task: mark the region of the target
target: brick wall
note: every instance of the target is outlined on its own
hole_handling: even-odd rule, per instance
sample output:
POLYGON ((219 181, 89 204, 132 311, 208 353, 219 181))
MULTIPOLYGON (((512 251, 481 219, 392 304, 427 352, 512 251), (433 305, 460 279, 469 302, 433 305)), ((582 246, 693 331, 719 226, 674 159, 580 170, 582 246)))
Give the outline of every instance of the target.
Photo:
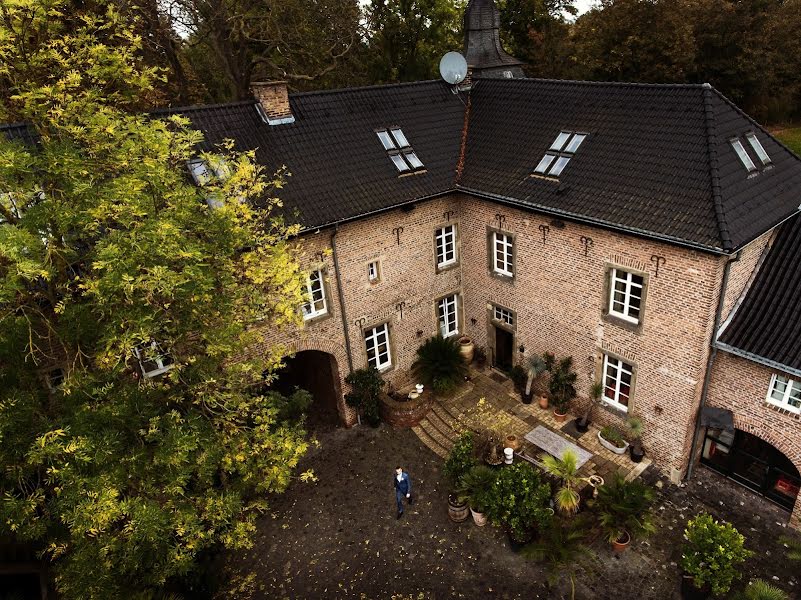
MULTIPOLYGON (((770 368, 720 350, 717 355, 712 371, 707 401, 708 405, 731 410, 734 415, 735 427, 757 436, 774 446, 784 454, 801 471, 801 418, 770 404, 766 400, 772 376, 776 371, 770 368)), ((790 522, 796 527, 801 528, 801 501, 797 501, 790 522)))

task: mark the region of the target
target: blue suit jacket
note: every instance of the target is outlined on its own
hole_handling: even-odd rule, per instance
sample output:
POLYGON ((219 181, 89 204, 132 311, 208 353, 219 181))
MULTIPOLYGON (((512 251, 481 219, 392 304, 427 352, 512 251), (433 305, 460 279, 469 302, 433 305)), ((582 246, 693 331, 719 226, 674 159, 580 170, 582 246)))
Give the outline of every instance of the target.
POLYGON ((404 495, 411 493, 411 484, 410 479, 408 473, 402 471, 401 481, 399 482, 396 475, 393 476, 393 480, 394 488, 398 491, 404 495))

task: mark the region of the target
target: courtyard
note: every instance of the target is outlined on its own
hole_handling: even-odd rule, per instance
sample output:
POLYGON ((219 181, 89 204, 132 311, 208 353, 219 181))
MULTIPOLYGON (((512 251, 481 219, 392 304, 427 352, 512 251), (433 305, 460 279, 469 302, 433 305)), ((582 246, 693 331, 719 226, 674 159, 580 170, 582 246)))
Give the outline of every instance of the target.
MULTIPOLYGON (((221 596, 247 598, 570 598, 570 586, 566 577, 550 585, 544 566, 511 551, 505 533, 494 527, 477 528, 470 520, 456 525, 447 518, 448 485, 442 473, 443 460, 410 429, 358 427, 351 429, 316 424, 318 444, 303 460, 300 470, 313 469, 319 479, 314 483, 295 482, 286 493, 271 500, 271 511, 260 519, 253 549, 223 557, 221 596), (392 479, 394 466, 401 465, 410 473, 416 499, 400 520, 396 519, 392 479)), ((746 546, 754 552, 735 588, 739 590, 750 577, 768 580, 797 598, 801 584, 798 565, 786 560, 779 538, 788 533, 786 513, 706 468, 699 468, 692 481, 684 487, 673 486, 650 466, 638 475, 656 488, 656 534, 635 543, 622 555, 613 555, 605 539, 590 540, 592 556, 577 570, 575 598, 631 598, 656 599, 679 598, 680 571, 677 565, 681 552, 683 530, 687 520, 702 510, 733 523, 746 538, 746 546)))

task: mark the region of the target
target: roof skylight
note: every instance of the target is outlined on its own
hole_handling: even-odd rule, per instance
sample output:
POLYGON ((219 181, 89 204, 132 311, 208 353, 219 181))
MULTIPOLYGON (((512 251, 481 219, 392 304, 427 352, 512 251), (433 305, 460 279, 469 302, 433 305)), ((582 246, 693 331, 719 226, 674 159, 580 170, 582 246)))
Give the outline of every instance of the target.
POLYGON ((377 130, 376 133, 384 149, 395 166, 399 173, 406 173, 420 171, 424 169, 424 165, 412 148, 408 140, 400 127, 392 127, 388 129, 377 130))
POLYGON ((740 139, 736 138, 729 141, 742 163, 749 173, 756 171, 756 167, 750 156, 745 149, 740 139))
POLYGON ((566 131, 561 131, 541 160, 534 169, 534 174, 550 177, 558 178, 561 174, 588 135, 589 134, 566 131))
POLYGON ((754 151, 761 162, 765 165, 769 165, 772 161, 754 132, 746 133, 746 138, 749 142, 754 151))

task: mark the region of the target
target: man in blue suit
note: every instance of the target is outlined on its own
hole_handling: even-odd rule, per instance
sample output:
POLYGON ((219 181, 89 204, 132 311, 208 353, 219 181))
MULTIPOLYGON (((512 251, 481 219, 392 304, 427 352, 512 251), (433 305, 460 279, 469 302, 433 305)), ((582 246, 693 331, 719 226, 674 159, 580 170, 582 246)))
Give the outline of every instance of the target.
POLYGON ((397 510, 397 519, 400 519, 403 514, 403 498, 405 497, 411 505, 413 501, 411 495, 411 483, 409 475, 399 466, 395 470, 395 476, 393 481, 396 494, 397 510))

